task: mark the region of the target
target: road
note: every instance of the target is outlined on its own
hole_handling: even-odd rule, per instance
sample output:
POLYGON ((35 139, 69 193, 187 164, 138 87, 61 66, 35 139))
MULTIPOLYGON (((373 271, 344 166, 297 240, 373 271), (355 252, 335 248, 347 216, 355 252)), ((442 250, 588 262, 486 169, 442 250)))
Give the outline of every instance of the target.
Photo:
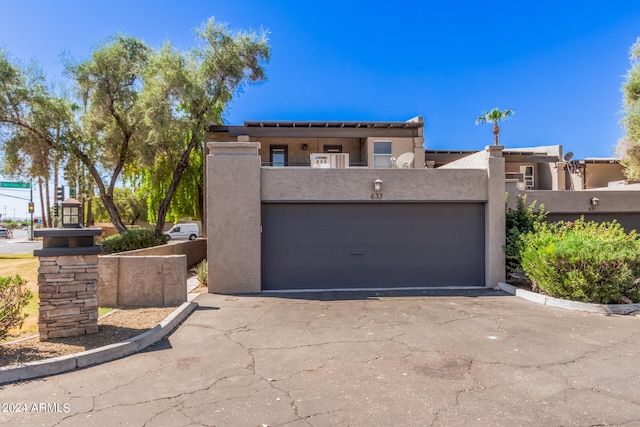
POLYGON ((13 230, 13 239, 8 239, 0 238, 0 255, 5 254, 22 254, 29 253, 33 254, 34 250, 42 248, 42 241, 28 241, 28 230, 13 230))

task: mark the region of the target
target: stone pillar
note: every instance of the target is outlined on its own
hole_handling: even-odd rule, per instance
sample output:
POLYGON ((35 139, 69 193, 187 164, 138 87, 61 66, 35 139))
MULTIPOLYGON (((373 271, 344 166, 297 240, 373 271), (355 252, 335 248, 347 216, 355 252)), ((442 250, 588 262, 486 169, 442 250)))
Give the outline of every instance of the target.
POLYGON ((505 193, 505 160, 502 155, 503 146, 487 146, 488 158, 487 202, 485 209, 485 287, 494 287, 505 279, 505 256, 503 248, 506 242, 505 193))
POLYGON ((34 252, 40 262, 38 273, 39 303, 39 337, 41 341, 51 339, 97 333, 98 305, 97 289, 98 285, 98 258, 101 248, 94 244, 94 237, 101 234, 101 229, 44 229, 35 231, 35 237, 43 237, 43 248, 34 252))
POLYGON ((98 303, 97 293, 98 273, 98 255, 86 255, 82 256, 62 256, 40 257, 40 265, 38 271, 39 305, 39 336, 41 341, 49 339, 97 333, 98 303))
POLYGON ((246 136, 238 136, 238 142, 211 142, 207 144, 210 153, 207 157, 207 216, 208 290, 212 293, 252 293, 261 291, 261 179, 259 150, 260 144, 256 142, 250 142, 246 136))

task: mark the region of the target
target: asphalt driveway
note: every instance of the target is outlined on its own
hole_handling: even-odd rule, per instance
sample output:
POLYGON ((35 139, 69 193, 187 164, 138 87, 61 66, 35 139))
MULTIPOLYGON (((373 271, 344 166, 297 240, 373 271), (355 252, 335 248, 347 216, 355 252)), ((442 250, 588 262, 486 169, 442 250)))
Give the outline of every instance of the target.
POLYGON ((99 425, 166 426, 170 425, 273 426, 383 425, 387 426, 516 425, 640 425, 640 317, 631 316, 605 316, 545 307, 496 291, 459 291, 458 295, 434 291, 427 295, 385 296, 346 293, 297 296, 227 296, 204 294, 196 299, 200 306, 173 335, 144 352, 114 362, 48 378, 0 387, 0 424, 58 426, 99 425))

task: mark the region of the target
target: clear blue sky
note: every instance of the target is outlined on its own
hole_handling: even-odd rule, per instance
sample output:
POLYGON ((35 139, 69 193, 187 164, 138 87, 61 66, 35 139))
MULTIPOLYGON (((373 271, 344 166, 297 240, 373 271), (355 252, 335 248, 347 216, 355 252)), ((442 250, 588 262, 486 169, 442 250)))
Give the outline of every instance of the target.
POLYGON ((118 31, 137 37, 157 48, 167 38, 184 50, 195 44, 193 30, 212 16, 235 29, 268 29, 273 56, 267 67, 268 82, 248 87, 233 102, 225 117, 229 124, 240 124, 245 120, 403 121, 421 114, 425 119, 425 136, 427 149, 480 149, 492 143, 491 126, 474 124, 480 112, 496 107, 515 110, 515 116, 501 126, 501 143, 508 148, 559 144, 579 158, 611 156, 618 139, 624 134, 620 125, 622 102, 620 89, 629 66, 628 54, 630 46, 640 35, 640 0, 507 2, 435 1, 261 1, 253 0, 213 1, 99 1, 1 0, 0 44, 19 60, 38 60, 51 79, 62 79, 60 54, 66 52, 77 59, 87 57, 93 47, 118 31))

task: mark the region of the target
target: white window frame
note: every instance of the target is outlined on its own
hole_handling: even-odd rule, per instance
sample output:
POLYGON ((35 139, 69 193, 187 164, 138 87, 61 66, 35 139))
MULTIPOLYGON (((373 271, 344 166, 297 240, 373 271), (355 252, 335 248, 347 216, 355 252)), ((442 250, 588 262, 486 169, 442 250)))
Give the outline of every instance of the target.
POLYGON ((535 186, 535 169, 534 165, 523 165, 521 166, 520 167, 520 171, 523 176, 523 180, 525 188, 526 189, 533 189, 535 186), (527 174, 527 169, 531 167, 531 174, 527 174))
POLYGON ((392 168, 393 148, 393 141, 389 140, 373 140, 373 168, 392 168), (376 150, 378 143, 382 143, 389 144, 389 150, 384 149, 384 153, 376 152, 380 150, 376 150), (385 151, 389 151, 388 153, 385 151))

